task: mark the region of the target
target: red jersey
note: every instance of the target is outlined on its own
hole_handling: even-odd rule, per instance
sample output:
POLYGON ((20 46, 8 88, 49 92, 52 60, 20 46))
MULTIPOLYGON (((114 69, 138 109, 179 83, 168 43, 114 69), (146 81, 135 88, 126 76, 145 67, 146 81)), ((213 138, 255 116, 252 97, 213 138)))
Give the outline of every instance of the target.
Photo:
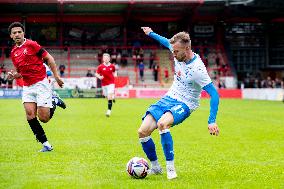
POLYGON ((111 64, 107 66, 103 63, 99 65, 96 72, 104 77, 102 80, 102 86, 105 86, 110 84, 114 84, 114 77, 113 73, 115 72, 115 66, 112 64, 111 64))
POLYGON ((26 38, 23 44, 19 46, 15 45, 12 50, 11 53, 11 58, 14 65, 17 71, 17 72, 21 74, 23 78, 23 85, 25 86, 29 86, 43 80, 46 76, 46 69, 43 63, 43 57, 47 55, 47 51, 44 50, 37 42, 27 39, 26 38))

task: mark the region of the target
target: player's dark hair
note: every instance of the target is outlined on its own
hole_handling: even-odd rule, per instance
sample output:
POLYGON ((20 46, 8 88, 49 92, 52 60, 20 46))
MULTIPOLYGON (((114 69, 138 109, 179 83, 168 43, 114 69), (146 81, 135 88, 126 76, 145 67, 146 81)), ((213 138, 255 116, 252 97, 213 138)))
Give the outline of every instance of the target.
POLYGON ((22 25, 20 22, 14 22, 11 24, 10 25, 8 28, 8 31, 10 35, 11 33, 12 28, 19 27, 21 27, 24 33, 25 30, 24 29, 23 23, 22 25))

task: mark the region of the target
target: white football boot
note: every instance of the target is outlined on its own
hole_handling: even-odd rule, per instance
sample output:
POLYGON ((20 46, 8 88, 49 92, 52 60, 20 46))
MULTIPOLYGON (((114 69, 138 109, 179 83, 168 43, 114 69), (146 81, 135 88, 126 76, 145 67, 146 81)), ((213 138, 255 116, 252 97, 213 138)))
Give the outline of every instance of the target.
POLYGON ((111 113, 111 110, 107 110, 106 115, 108 117, 110 117, 111 113))
POLYGON ((159 166, 152 166, 151 169, 148 170, 148 174, 151 175, 158 175, 163 173, 163 171, 161 167, 159 166))
POLYGON ((176 175, 175 167, 171 165, 167 165, 166 167, 167 171, 167 178, 171 180, 172 179, 178 178, 177 177, 177 173, 176 175))

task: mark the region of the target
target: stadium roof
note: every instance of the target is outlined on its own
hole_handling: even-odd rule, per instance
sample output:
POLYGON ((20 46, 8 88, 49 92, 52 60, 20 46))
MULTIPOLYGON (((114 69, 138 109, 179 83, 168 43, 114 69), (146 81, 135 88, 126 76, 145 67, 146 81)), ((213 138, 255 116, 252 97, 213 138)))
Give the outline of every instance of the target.
POLYGON ((271 18, 271 14, 277 18, 284 18, 284 0, 0 0, 0 15, 28 15, 35 14, 33 15, 51 14, 96 15, 117 15, 125 17, 134 16, 146 17, 161 16, 159 17, 168 16, 166 17, 174 16, 185 17, 189 15, 195 15, 199 17, 213 15, 220 18, 223 17, 227 18, 228 12, 234 16, 257 17, 266 17, 271 18))

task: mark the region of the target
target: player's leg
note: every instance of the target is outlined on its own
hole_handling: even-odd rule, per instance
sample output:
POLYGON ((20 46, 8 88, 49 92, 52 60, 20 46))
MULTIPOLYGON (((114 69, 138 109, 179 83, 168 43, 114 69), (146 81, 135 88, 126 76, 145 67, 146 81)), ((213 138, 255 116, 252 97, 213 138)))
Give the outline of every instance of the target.
POLYGON ((177 176, 174 165, 174 155, 173 140, 170 132, 170 128, 172 125, 176 125, 180 123, 186 119, 189 115, 189 111, 190 112, 188 108, 185 104, 181 103, 177 103, 160 118, 157 123, 159 131, 161 138, 161 142, 166 160, 167 174, 167 178, 169 179, 173 179, 177 177, 177 176))
POLYGON ((52 94, 52 99, 55 103, 57 107, 58 106, 63 109, 66 109, 66 104, 60 97, 56 92, 57 91, 53 91, 52 94))
POLYGON ((163 149, 164 154, 166 159, 166 163, 167 175, 168 179, 172 179, 177 177, 174 166, 174 157, 173 140, 170 132, 170 128, 174 121, 174 120, 173 116, 171 112, 166 112, 159 120, 157 124, 161 138, 161 142, 163 149))
POLYGON ((38 116, 41 122, 45 123, 49 121, 53 116, 56 109, 56 103, 53 99, 52 94, 52 90, 50 84, 49 84, 47 79, 44 79, 44 80, 37 83, 34 87, 36 90, 36 101, 38 108, 38 116))
POLYGON ((56 81, 51 82, 49 81, 52 92, 52 99, 56 105, 62 108, 63 109, 67 108, 66 107, 66 104, 65 103, 60 97, 56 91, 55 92, 53 85, 54 87, 54 84, 56 81))
POLYGON ((114 92, 112 98, 112 102, 115 103, 116 102, 115 95, 115 86, 114 88, 114 92))
POLYGON ((37 140, 43 144, 43 149, 40 151, 50 151, 52 150, 52 146, 49 143, 46 136, 44 131, 42 127, 37 118, 37 104, 33 102, 24 102, 24 107, 26 114, 27 120, 30 126, 30 127, 34 134, 37 140))
POLYGON ((151 133, 157 128, 156 120, 154 118, 151 114, 147 114, 138 130, 139 139, 140 141, 144 152, 150 161, 151 163, 151 168, 149 172, 149 174, 160 174, 162 173, 162 169, 159 165, 154 142, 151 137, 151 133))
POLYGON ((113 103, 114 89, 114 84, 110 84, 110 85, 105 86, 106 90, 105 92, 108 102, 108 108, 106 114, 106 115, 108 118, 111 114, 112 107, 113 103))
MULTIPOLYGON (((43 129, 37 118, 37 93, 38 89, 38 85, 36 84, 33 85, 28 87, 24 86, 23 89, 22 99, 24 107, 26 113, 26 117, 31 129, 33 132, 37 140, 43 144, 43 145, 47 145, 49 144, 47 138, 43 129)), ((52 150, 52 147, 50 148, 47 150, 52 150)))

